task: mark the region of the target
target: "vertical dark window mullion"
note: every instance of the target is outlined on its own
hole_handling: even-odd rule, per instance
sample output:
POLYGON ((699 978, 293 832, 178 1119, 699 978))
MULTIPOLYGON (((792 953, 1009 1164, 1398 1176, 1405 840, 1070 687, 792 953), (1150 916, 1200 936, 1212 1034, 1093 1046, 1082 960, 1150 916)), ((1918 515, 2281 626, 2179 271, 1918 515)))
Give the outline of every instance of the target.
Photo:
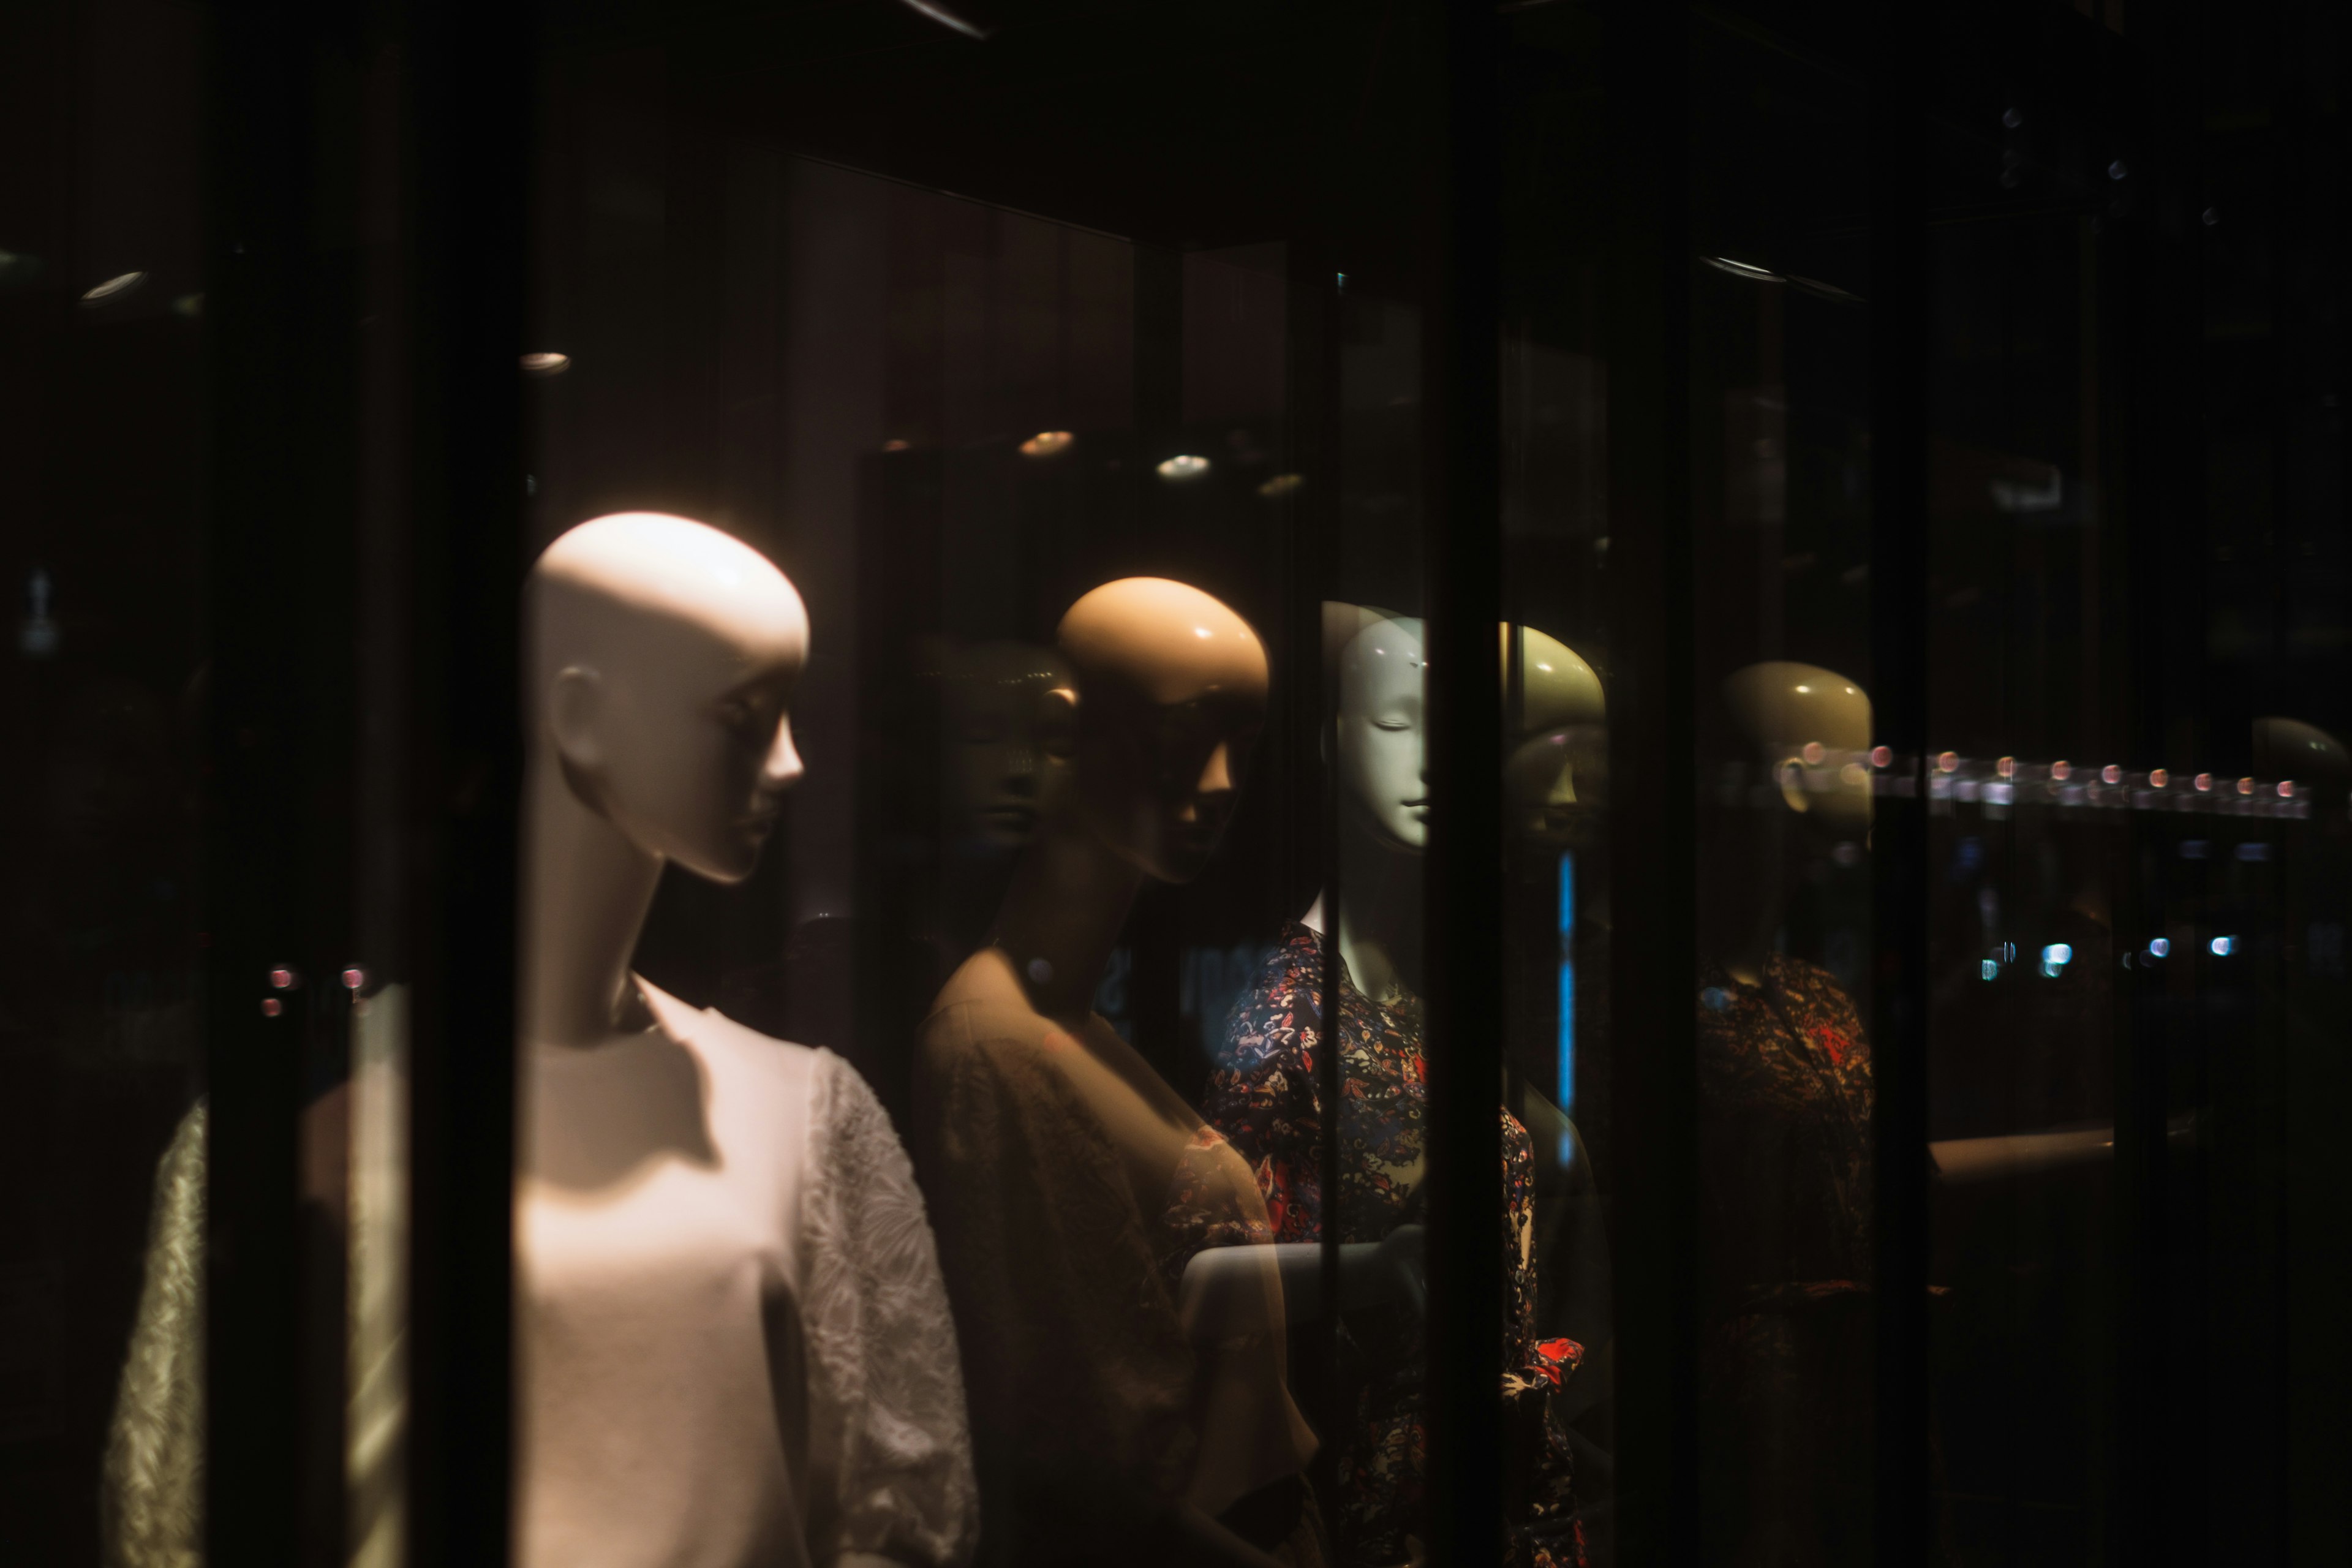
POLYGON ((1498 1432, 1502 1313, 1499 1104, 1502 1020, 1500 795, 1501 707, 1498 689, 1500 151, 1496 23, 1491 0, 1445 0, 1420 16, 1429 119, 1423 142, 1423 270, 1425 334, 1423 369, 1431 824, 1426 881, 1432 1200, 1428 1256, 1429 1533, 1432 1563, 1482 1568, 1498 1560, 1501 1500, 1498 1432))
MULTIPOLYGON (((1292 243, 1288 255, 1288 387, 1290 470, 1306 476, 1307 483, 1287 500, 1289 691, 1304 710, 1292 713, 1292 745, 1302 761, 1294 776, 1304 785, 1292 791, 1299 859, 1284 894, 1295 908, 1320 894, 1325 909, 1321 949, 1323 984, 1318 1020, 1314 1092, 1326 1115, 1318 1148, 1318 1190, 1323 1196, 1318 1300, 1323 1309, 1313 1331, 1311 1360, 1293 1370, 1313 1425, 1324 1434, 1342 1430, 1338 1335, 1341 1232, 1339 1128, 1343 1085, 1338 1022, 1339 912, 1342 894, 1339 865, 1339 774, 1332 744, 1337 684, 1327 664, 1323 604, 1341 580, 1339 334, 1343 310, 1329 248, 1318 234, 1292 243)), ((1309 1475, 1318 1498, 1337 1497, 1337 1442, 1320 1444, 1309 1475)))
POLYGON ((511 1194, 514 1132, 514 1024, 522 485, 520 391, 533 58, 530 9, 419 0, 409 9, 403 211, 411 364, 409 501, 415 664, 408 793, 415 881, 409 1452, 410 1562, 419 1568, 473 1568, 506 1561, 511 1436, 511 1194))
POLYGON ((271 968, 300 963, 307 837, 317 820, 304 789, 313 762, 302 636, 319 589, 307 581, 306 539, 338 520, 312 515, 310 437, 316 433, 309 332, 313 274, 311 35, 299 8, 259 1, 222 5, 213 18, 205 309, 210 342, 206 629, 210 667, 206 849, 205 1544, 210 1562, 291 1568, 299 1551, 305 1395, 303 1363, 299 1118, 311 1025, 304 990, 270 988, 271 968))
POLYGON ((1600 152, 1614 174, 1607 216, 1608 517, 1612 683, 1610 694, 1612 932, 1612 1142, 1614 1151, 1615 1495, 1618 1560, 1626 1564, 1692 1564, 1699 1553, 1696 1354, 1696 1145, 1694 595, 1691 484, 1689 7, 1671 0, 1612 6, 1603 36, 1609 130, 1600 152))
POLYGON ((1929 1552, 1932 1511, 1928 1432, 1928 1279, 1927 841, 1924 770, 1928 745, 1928 247, 1926 214, 1927 30, 1916 8, 1881 7, 1870 61, 1871 227, 1872 677, 1875 736, 1895 757, 1880 779, 1898 784, 1898 792, 1878 795, 1872 833, 1874 949, 1869 1005, 1874 1075, 1876 1527, 1879 1561, 1915 1563, 1929 1552))

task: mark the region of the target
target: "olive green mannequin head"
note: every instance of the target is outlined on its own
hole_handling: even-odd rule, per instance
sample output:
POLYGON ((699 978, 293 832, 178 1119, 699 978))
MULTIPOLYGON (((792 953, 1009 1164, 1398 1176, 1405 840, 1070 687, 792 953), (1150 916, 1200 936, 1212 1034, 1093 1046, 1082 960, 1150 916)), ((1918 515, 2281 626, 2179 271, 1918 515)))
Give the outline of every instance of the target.
POLYGON ((1700 935, 1706 956, 1722 963, 1737 978, 1753 982, 1775 943, 1786 907, 1789 851, 1800 843, 1824 851, 1838 841, 1866 842, 1873 810, 1868 763, 1872 713, 1869 697, 1854 680, 1818 666, 1776 659, 1746 666, 1723 681, 1721 714, 1727 723, 1710 794, 1702 797, 1700 935))

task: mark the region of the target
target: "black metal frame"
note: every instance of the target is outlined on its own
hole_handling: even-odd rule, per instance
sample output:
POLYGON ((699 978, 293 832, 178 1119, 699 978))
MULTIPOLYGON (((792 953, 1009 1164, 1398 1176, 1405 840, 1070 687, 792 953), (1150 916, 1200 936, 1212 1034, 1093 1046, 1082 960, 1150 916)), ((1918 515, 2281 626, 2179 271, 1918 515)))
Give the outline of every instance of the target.
POLYGON ((214 347, 208 552, 212 697, 206 1034, 209 1099, 207 1531, 210 1561, 254 1566, 343 1561, 341 1217, 299 1189, 305 1140, 338 1140, 334 1127, 306 1128, 306 1109, 341 1079, 351 1019, 345 965, 411 989, 414 1226, 408 1423, 411 1554, 419 1563, 500 1563, 507 1551, 509 1311, 520 467, 520 388, 532 23, 527 8, 481 13, 442 3, 327 10, 256 0, 214 10, 207 315, 214 347))
POLYGON ((1492 5, 1453 0, 1420 17, 1413 42, 1428 61, 1423 255, 1424 512, 1431 833, 1425 863, 1428 1037, 1444 1044, 1430 1059, 1428 1157, 1432 1170, 1426 1368, 1430 1425, 1428 1529, 1433 1563, 1474 1565, 1498 1561, 1503 1497, 1497 1408, 1504 1310, 1496 1177, 1503 1157, 1496 1100, 1501 1080, 1503 965, 1496 925, 1503 906, 1500 800, 1503 733, 1496 627, 1500 617, 1499 342, 1501 328, 1501 118, 1497 90, 1500 38, 1492 5))

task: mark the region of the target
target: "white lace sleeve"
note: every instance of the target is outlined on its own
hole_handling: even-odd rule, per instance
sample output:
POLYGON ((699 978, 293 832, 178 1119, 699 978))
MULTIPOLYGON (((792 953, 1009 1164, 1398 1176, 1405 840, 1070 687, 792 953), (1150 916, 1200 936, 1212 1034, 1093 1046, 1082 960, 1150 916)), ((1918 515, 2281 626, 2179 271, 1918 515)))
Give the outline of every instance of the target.
POLYGON ((951 1568, 969 1560, 977 1538, 978 1507, 956 1337, 932 1237, 908 1159, 884 1109, 852 1067, 822 1052, 813 1097, 809 1166, 803 1192, 802 1237, 807 1266, 803 1307, 808 1347, 811 1482, 809 1545, 821 1566, 849 1553, 877 1554, 917 1568, 951 1568))
POLYGON ((203 1563, 204 1263, 206 1111, 201 1101, 185 1115, 158 1167, 142 1290, 105 1451, 100 1492, 102 1556, 109 1568, 200 1568, 203 1563))

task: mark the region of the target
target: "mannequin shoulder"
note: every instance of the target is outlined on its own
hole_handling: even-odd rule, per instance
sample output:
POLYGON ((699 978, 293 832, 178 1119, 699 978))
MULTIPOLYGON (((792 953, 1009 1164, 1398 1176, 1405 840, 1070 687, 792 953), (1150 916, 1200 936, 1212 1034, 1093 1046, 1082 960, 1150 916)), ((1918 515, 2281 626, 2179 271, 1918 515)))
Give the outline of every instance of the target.
POLYGON ((713 1010, 705 1010, 694 1017, 690 1044, 718 1084, 729 1082, 743 1087, 757 1085, 782 1090, 809 1090, 817 1085, 825 1059, 840 1060, 820 1047, 783 1040, 760 1033, 713 1010))
POLYGON ((1026 995, 1002 963, 984 952, 967 960, 941 988, 917 1033, 918 1067, 929 1071, 961 1070, 978 1065, 1003 1065, 1016 1069, 1034 1064, 1055 1026, 1031 1007, 1026 995))

